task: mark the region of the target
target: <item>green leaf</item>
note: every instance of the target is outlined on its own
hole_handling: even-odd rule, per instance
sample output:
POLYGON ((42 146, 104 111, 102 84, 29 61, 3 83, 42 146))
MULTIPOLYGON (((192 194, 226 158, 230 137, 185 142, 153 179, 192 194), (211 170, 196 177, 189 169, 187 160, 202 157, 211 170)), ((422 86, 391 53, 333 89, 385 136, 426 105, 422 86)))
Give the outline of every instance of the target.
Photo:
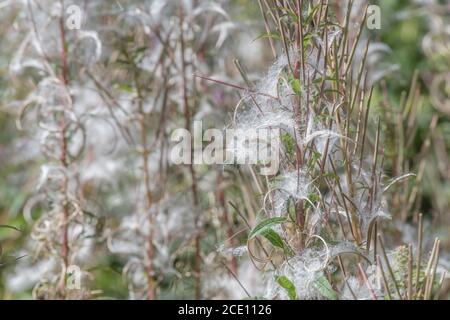
POLYGON ((280 235, 273 230, 271 229, 265 229, 262 233, 261 235, 271 242, 271 244, 284 250, 285 246, 284 242, 280 235))
POLYGON ((326 278, 324 274, 322 274, 318 277, 317 277, 313 283, 313 286, 319 291, 321 295, 328 299, 333 300, 337 300, 338 297, 336 293, 333 289, 327 278, 326 278))
POLYGON ((308 161, 308 171, 311 171, 318 162, 319 164, 319 161, 322 156, 322 154, 318 152, 314 151, 313 151, 311 156, 309 160, 308 161))
POLYGON ((325 178, 327 178, 337 180, 339 177, 333 172, 330 172, 326 173, 322 176, 325 178))
POLYGON ((285 223, 288 219, 285 217, 273 217, 275 218, 270 218, 262 221, 253 229, 248 238, 249 240, 253 238, 258 235, 264 234, 267 230, 271 230, 271 226, 272 227, 279 224, 285 223))
POLYGON ((320 7, 320 4, 317 5, 313 7, 309 7, 308 10, 308 14, 307 18, 305 22, 305 25, 309 25, 314 17, 314 15, 320 7))
POLYGON ((294 202, 290 196, 287 200, 287 213, 291 221, 296 221, 296 215, 295 200, 294 202))
POLYGON ((296 300, 297 299, 297 295, 295 285, 285 276, 278 276, 276 280, 279 285, 286 290, 290 299, 292 300, 296 300))
POLYGON ((282 249, 287 256, 292 256, 295 254, 291 247, 285 242, 281 236, 272 229, 273 226, 284 223, 288 221, 288 217, 273 217, 275 218, 270 218, 262 221, 253 229, 248 238, 249 241, 256 236, 260 235, 264 237, 274 246, 282 249))
POLYGON ((300 80, 295 78, 291 76, 289 79, 289 83, 295 94, 300 95, 301 95, 301 85, 300 80))
POLYGON ((295 253, 291 247, 284 241, 280 235, 273 230, 272 229, 268 229, 261 234, 274 246, 282 249, 285 255, 291 257, 295 255, 295 253))
POLYGON ((20 229, 13 226, 5 225, 0 225, 0 228, 3 228, 12 229, 20 232, 21 231, 20 229))
POLYGON ((316 193, 309 193, 307 197, 309 201, 306 201, 305 205, 305 209, 307 209, 311 207, 311 203, 315 204, 316 203, 320 201, 320 195, 316 193))
POLYGON ((320 199, 320 195, 319 195, 316 193, 311 193, 308 195, 308 199, 312 202, 314 203, 319 201, 320 199))
POLYGON ((286 133, 283 133, 281 137, 283 144, 286 150, 286 153, 290 155, 290 156, 294 156, 294 155, 296 148, 296 143, 294 139, 295 138, 292 138, 290 134, 286 133))
POLYGON ((132 93, 134 92, 134 88, 131 86, 127 84, 121 84, 123 85, 119 85, 119 89, 123 91, 124 92, 128 93, 132 93))
POLYGON ((303 39, 303 47, 306 48, 311 45, 312 39, 312 35, 310 34, 306 34, 303 39))
POLYGON ((267 33, 263 34, 254 39, 252 42, 256 42, 255 41, 267 38, 273 38, 277 40, 280 39, 280 36, 274 33, 267 33))

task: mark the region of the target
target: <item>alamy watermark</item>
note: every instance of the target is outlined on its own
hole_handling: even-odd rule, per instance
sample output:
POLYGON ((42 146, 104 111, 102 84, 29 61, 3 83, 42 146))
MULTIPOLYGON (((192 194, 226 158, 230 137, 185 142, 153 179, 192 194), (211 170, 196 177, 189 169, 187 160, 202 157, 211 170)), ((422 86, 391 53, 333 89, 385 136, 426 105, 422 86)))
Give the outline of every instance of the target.
POLYGON ((367 8, 367 12, 366 25, 369 30, 380 30, 381 28, 381 8, 377 5, 369 5, 367 8))
POLYGON ((80 30, 82 26, 83 18, 83 12, 81 8, 77 5, 73 4, 67 7, 65 11, 66 15, 66 27, 70 30, 80 30))
POLYGON ((246 165, 260 165, 260 173, 263 175, 276 175, 279 169, 280 157, 280 129, 271 128, 229 129, 222 130, 213 128, 203 131, 202 121, 194 121, 192 133, 186 129, 182 128, 178 128, 172 132, 171 139, 172 144, 170 152, 170 160, 172 164, 180 165, 183 164, 230 165, 235 164, 246 165))
POLYGON ((81 288, 82 275, 82 271, 80 267, 76 265, 69 265, 66 270, 65 275, 66 273, 66 288, 69 290, 80 290, 81 288))

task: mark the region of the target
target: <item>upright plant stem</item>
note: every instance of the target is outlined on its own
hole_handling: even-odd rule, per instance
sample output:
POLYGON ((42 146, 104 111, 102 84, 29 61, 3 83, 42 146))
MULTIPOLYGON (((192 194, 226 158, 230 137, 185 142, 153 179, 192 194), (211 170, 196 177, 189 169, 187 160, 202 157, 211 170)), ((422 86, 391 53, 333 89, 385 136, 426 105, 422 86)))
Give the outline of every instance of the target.
MULTIPOLYGON (((68 186, 67 175, 63 179, 60 191, 63 196, 62 211, 63 209, 63 219, 62 226, 63 230, 61 251, 61 255, 64 266, 64 277, 61 282, 60 293, 64 300, 66 297, 65 273, 69 265, 70 248, 69 247, 69 206, 67 202, 67 188, 68 186)), ((67 86, 69 82, 69 72, 67 60, 66 42, 63 14, 59 20, 61 47, 61 78, 64 86, 67 86)), ((67 151, 66 122, 64 112, 60 120, 60 163, 67 173, 68 166, 67 151)))
POLYGON ((154 217, 150 211, 153 205, 153 198, 150 184, 149 161, 150 150, 148 146, 146 116, 144 109, 143 102, 144 98, 141 90, 135 65, 134 78, 138 99, 139 125, 140 129, 143 166, 143 179, 145 195, 145 209, 148 216, 149 227, 148 234, 146 241, 146 251, 147 261, 145 267, 147 279, 147 300, 154 300, 156 297, 156 289, 154 277, 154 266, 153 268, 154 252, 153 240, 154 234, 154 217))
MULTIPOLYGON (((186 130, 190 131, 190 120, 191 122, 189 103, 187 83, 187 77, 186 73, 187 65, 185 54, 185 49, 186 45, 184 35, 184 14, 182 8, 180 11, 180 39, 181 53, 182 75, 182 97, 185 120, 185 126, 186 130)), ((195 245, 195 265, 194 269, 195 285, 195 297, 198 301, 201 297, 201 249, 200 244, 201 234, 200 217, 196 216, 196 230, 194 239, 195 245)), ((197 182, 195 169, 191 160, 189 167, 192 181, 191 188, 195 210, 199 210, 199 200, 197 188, 197 182)))

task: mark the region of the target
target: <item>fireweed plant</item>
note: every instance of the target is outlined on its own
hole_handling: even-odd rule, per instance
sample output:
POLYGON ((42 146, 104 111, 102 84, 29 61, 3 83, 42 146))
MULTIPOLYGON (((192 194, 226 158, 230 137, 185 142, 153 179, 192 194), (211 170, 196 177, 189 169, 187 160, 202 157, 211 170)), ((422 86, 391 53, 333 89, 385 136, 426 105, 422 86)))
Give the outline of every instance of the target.
POLYGON ((18 110, 17 125, 19 129, 29 131, 40 144, 40 155, 41 171, 36 188, 36 195, 32 197, 24 207, 24 216, 27 222, 33 225, 27 251, 29 265, 20 265, 15 274, 30 273, 31 282, 36 282, 33 291, 33 297, 41 299, 72 298, 81 299, 89 297, 91 293, 87 285, 90 275, 82 271, 81 267, 91 254, 96 241, 94 236, 98 220, 94 210, 84 195, 83 187, 86 182, 80 170, 87 163, 85 150, 93 142, 87 140, 87 135, 91 133, 86 127, 86 121, 96 112, 80 102, 76 94, 81 89, 76 80, 90 64, 95 63, 101 53, 101 45, 95 32, 90 31, 68 32, 65 25, 64 7, 62 3, 54 1, 38 2, 30 1, 22 4, 23 14, 17 20, 17 32, 25 35, 10 65, 10 73, 18 82, 26 78, 26 71, 33 70, 33 76, 27 88, 29 92, 24 100, 16 102, 18 110), (35 207, 41 207, 42 214, 34 221, 30 211, 35 207), (89 61, 83 60, 83 54, 89 57, 89 61))
POLYGON ((124 133, 133 128, 129 138, 134 146, 138 160, 135 164, 141 178, 136 181, 136 208, 133 214, 124 218, 120 226, 109 235, 108 245, 111 252, 129 256, 128 261, 123 270, 129 284, 130 297, 154 299, 161 296, 157 290, 162 286, 174 286, 177 291, 179 279, 185 277, 184 273, 190 274, 193 281, 187 285, 193 287, 195 299, 202 298, 203 253, 201 243, 208 217, 202 214, 202 194, 206 192, 199 184, 199 174, 193 164, 181 167, 171 165, 168 160, 170 132, 179 126, 189 131, 195 118, 207 118, 211 112, 203 88, 197 87, 192 75, 198 70, 208 73, 213 71, 207 57, 221 47, 227 36, 222 27, 227 27, 229 18, 218 2, 203 3, 190 1, 181 4, 176 1, 159 2, 155 1, 148 10, 140 8, 128 11, 123 16, 125 23, 134 27, 125 27, 130 33, 116 37, 119 42, 126 44, 117 57, 124 75, 121 84, 129 89, 132 106, 129 122, 119 124, 124 133), (210 36, 219 32, 219 39, 210 36), (168 184, 176 186, 169 190, 168 184), (187 264, 189 271, 183 270, 187 264))
MULTIPOLYGON (((266 275, 267 285, 264 298, 275 299, 428 299, 438 296, 446 274, 438 267, 440 242, 437 238, 429 255, 422 251, 422 216, 418 214, 419 228, 418 242, 414 249, 411 244, 389 251, 384 244, 382 225, 391 218, 388 205, 391 188, 401 181, 412 178, 415 174, 402 172, 390 179, 384 175, 382 170, 385 157, 383 143, 383 126, 380 115, 373 119, 373 91, 385 74, 396 69, 392 67, 382 70, 376 67, 376 54, 382 44, 372 42, 366 27, 369 22, 367 3, 360 1, 330 4, 326 1, 260 1, 267 32, 266 36, 276 60, 264 77, 257 84, 249 83, 234 111, 233 126, 237 128, 260 127, 278 128, 283 145, 280 174, 265 179, 252 175, 254 182, 261 193, 257 201, 260 205, 258 217, 248 236, 247 249, 253 263, 266 275)), ((415 103, 412 95, 417 94, 414 81, 405 109, 415 103)), ((408 200, 410 210, 415 195, 413 190, 408 200)), ((430 125, 431 132, 436 123, 435 118, 430 125)))
MULTIPOLYGON (((234 1, 119 0, 109 1, 30 0, 26 1, 0 1, 1 17, 7 16, 9 26, 0 26, 0 45, 15 49, 8 62, 8 81, 0 81, 1 110, 15 116, 20 135, 7 147, 0 146, 0 156, 12 149, 25 172, 25 201, 13 205, 25 223, 19 228, 0 218, 0 275, 6 280, 0 292, 39 299, 89 299, 114 298, 147 299, 185 298, 346 299, 448 299, 448 275, 444 244, 431 231, 430 215, 444 221, 448 206, 434 191, 433 212, 424 212, 423 186, 430 176, 430 166, 441 181, 448 177, 448 148, 441 115, 448 112, 443 87, 448 70, 445 18, 436 4, 427 4, 434 17, 421 44, 423 52, 432 63, 428 74, 415 73, 409 89, 396 98, 391 95, 389 77, 401 68, 386 61, 391 49, 376 36, 376 11, 367 1, 289 0, 259 0, 243 2, 261 15, 254 22, 234 23, 234 1), (192 133, 195 121, 202 121, 203 129, 266 130, 276 133, 280 168, 276 174, 262 175, 264 164, 174 164, 170 159, 173 131, 182 128, 192 133), (267 60, 266 53, 273 62, 262 78, 249 71, 247 59, 237 59, 232 47, 249 27, 259 25, 265 33, 254 41, 264 53, 245 49, 251 60, 267 60), (425 120, 421 118, 426 88, 437 111, 425 120), (14 240, 23 235, 23 248, 19 249, 14 240), (407 244, 396 247, 400 240, 407 244)), ((248 149, 225 144, 225 150, 238 158, 245 157, 248 149)))

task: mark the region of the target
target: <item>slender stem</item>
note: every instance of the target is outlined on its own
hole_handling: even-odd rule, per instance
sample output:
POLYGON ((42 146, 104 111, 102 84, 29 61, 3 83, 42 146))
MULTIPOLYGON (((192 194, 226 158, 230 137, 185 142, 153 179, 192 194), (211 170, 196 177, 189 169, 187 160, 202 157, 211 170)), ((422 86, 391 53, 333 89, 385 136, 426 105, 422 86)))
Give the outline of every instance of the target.
POLYGON ((358 268, 363 277, 363 279, 368 289, 371 294, 373 300, 377 300, 377 297, 374 290, 371 285, 368 279, 367 275, 364 270, 361 264, 362 263, 358 263, 358 268))
POLYGON ((379 255, 377 255, 376 258, 377 264, 382 276, 384 287, 390 301, 391 299, 392 301, 392 297, 390 291, 390 290, 386 276, 382 265, 381 259, 379 255))
POLYGON ((394 286, 398 295, 400 300, 403 300, 398 286, 397 281, 395 277, 394 273, 390 265, 389 260, 386 253, 384 243, 382 238, 380 234, 378 234, 378 239, 380 244, 380 248, 384 259, 388 268, 388 270, 394 284, 394 286))
MULTIPOLYGON (((185 120, 185 127, 189 132, 191 118, 190 116, 186 69, 187 69, 187 64, 185 54, 185 47, 186 45, 184 35, 184 14, 181 8, 179 17, 180 29, 181 60, 182 68, 182 97, 185 120)), ((200 220, 198 215, 196 218, 196 228, 197 228, 194 241, 195 243, 195 264, 194 268, 195 286, 195 297, 198 301, 201 297, 201 249, 200 245, 201 231, 200 220)), ((191 160, 189 167, 192 182, 191 184, 191 188, 195 210, 199 208, 199 198, 197 190, 197 182, 195 170, 191 160)))
POLYGON ((407 285, 407 296, 408 300, 412 300, 413 296, 413 283, 412 279, 413 275, 413 259, 412 246, 411 243, 408 247, 408 266, 407 285))
MULTIPOLYGON (((70 263, 69 230, 69 206, 67 200, 68 179, 66 175, 62 180, 61 189, 61 193, 63 196, 62 204, 63 216, 62 228, 63 228, 61 255, 64 265, 65 273, 70 263)), ((69 82, 69 72, 67 60, 66 43, 66 39, 63 16, 59 19, 61 50, 60 54, 61 64, 61 76, 64 86, 67 86, 69 82)), ((66 172, 68 167, 67 150, 66 123, 65 114, 62 114, 60 121, 60 147, 61 151, 60 158, 60 163, 66 172)), ((65 277, 61 283, 60 292, 64 300, 66 298, 65 277)))
POLYGON ((421 267, 422 251, 423 231, 423 213, 419 214, 419 221, 418 234, 417 255, 417 260, 416 265, 417 268, 415 286, 415 291, 417 292, 419 288, 420 275, 421 267))

